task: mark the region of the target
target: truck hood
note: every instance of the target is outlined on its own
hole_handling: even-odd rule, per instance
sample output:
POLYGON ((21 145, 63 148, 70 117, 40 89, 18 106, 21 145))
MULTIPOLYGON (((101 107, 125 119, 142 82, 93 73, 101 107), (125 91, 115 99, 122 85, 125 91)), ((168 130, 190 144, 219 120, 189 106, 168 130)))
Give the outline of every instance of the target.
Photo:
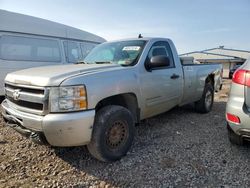
POLYGON ((23 70, 10 73, 6 76, 5 81, 11 83, 24 85, 43 86, 57 86, 61 84, 65 79, 81 74, 87 74, 100 72, 113 70, 116 69, 120 69, 125 68, 119 65, 103 64, 73 64, 69 65, 65 65, 49 66, 35 68, 25 69, 23 70))

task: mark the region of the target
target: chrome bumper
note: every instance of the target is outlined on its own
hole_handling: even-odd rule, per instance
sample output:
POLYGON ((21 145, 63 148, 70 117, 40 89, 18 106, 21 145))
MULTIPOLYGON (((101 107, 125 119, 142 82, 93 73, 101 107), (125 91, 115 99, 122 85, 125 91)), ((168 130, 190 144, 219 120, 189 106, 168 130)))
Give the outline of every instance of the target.
POLYGON ((8 104, 7 100, 2 101, 2 114, 4 118, 8 121, 14 122, 18 126, 19 126, 28 131, 33 132, 42 132, 46 139, 49 144, 55 146, 74 146, 85 145, 90 142, 91 138, 94 121, 95 114, 95 110, 91 110, 80 112, 62 113, 48 114, 44 116, 35 115, 24 112, 19 111, 13 108, 8 104))

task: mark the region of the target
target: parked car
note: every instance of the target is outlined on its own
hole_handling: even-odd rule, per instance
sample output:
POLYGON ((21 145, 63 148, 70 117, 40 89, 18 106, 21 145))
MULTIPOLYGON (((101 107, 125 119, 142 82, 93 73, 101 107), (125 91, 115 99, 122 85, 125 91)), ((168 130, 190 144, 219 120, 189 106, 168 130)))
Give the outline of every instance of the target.
POLYGON ((230 69, 229 74, 229 79, 232 79, 232 77, 234 73, 241 65, 234 65, 233 68, 230 69))
POLYGON ((45 67, 28 69, 8 74, 5 80, 5 87, 7 99, 2 102, 2 114, 5 119, 15 125, 13 128, 38 142, 44 140, 54 146, 72 146, 87 145, 88 149, 93 156, 102 161, 111 161, 118 160, 127 153, 133 141, 135 129, 135 123, 143 119, 148 118, 167 111, 176 106, 180 106, 190 103, 195 103, 196 111, 202 113, 208 113, 213 107, 214 91, 220 89, 222 64, 182 64, 172 41, 164 38, 141 38, 103 43, 94 48, 85 58, 83 64, 45 67))
POLYGON ((50 21, 21 14, 0 10, 0 97, 4 95, 4 79, 7 73, 27 68, 41 66, 74 63, 82 60, 91 49, 97 45, 105 41, 104 39, 96 35, 71 27, 50 21))
POLYGON ((250 115, 249 117, 250 111, 250 59, 248 59, 242 66, 237 69, 233 75, 229 99, 228 100, 226 110, 226 116, 227 124, 229 139, 231 142, 235 144, 242 145, 244 140, 249 140, 250 136, 250 115))

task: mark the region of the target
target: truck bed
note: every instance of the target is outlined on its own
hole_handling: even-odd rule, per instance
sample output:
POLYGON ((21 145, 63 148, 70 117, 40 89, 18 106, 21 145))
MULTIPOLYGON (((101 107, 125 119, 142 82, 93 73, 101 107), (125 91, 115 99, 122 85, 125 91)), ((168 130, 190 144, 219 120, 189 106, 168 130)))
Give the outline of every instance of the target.
POLYGON ((184 82, 183 93, 183 98, 181 104, 191 103, 189 102, 192 101, 197 101, 200 97, 202 94, 207 76, 209 75, 213 75, 215 80, 214 87, 215 91, 217 91, 220 89, 222 81, 221 76, 222 65, 218 63, 210 63, 208 64, 184 64, 183 67, 184 82))

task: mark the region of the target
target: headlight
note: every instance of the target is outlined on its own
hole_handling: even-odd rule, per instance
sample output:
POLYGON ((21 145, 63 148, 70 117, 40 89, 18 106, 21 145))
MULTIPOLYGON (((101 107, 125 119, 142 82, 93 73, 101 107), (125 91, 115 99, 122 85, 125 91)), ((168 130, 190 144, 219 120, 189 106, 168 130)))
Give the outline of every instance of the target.
POLYGON ((50 90, 50 95, 49 99, 50 103, 50 111, 53 112, 63 112, 74 111, 78 111, 82 110, 87 109, 87 99, 86 90, 84 86, 82 85, 78 86, 68 86, 56 87, 52 87, 50 90))

